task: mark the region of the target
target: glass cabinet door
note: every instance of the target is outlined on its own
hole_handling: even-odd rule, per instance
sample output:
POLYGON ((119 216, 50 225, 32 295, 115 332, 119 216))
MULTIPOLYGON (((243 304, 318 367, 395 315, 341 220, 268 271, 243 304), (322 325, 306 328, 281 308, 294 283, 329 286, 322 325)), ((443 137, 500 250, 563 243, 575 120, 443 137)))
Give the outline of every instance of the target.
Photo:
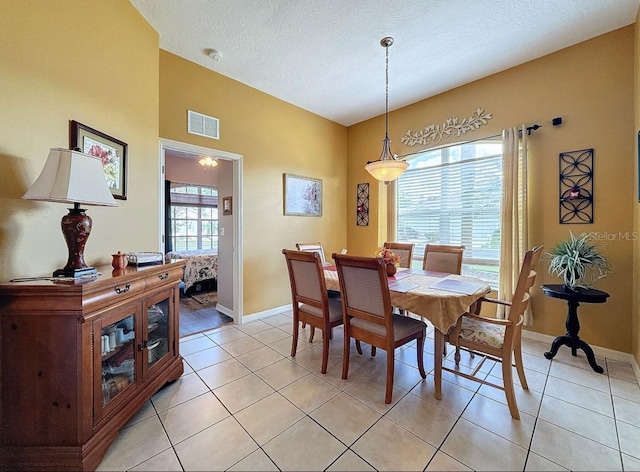
POLYGON ((146 313, 146 356, 142 357, 146 367, 146 370, 151 369, 163 359, 170 351, 171 330, 170 319, 170 315, 172 296, 164 294, 150 299, 145 302, 144 309, 146 313))
POLYGON ((100 328, 94 335, 98 335, 94 341, 96 350, 100 349, 101 369, 101 389, 102 395, 101 402, 102 410, 136 381, 136 357, 135 340, 136 334, 135 311, 128 314, 122 313, 118 314, 123 317, 111 322, 112 318, 108 318, 102 321, 100 328))

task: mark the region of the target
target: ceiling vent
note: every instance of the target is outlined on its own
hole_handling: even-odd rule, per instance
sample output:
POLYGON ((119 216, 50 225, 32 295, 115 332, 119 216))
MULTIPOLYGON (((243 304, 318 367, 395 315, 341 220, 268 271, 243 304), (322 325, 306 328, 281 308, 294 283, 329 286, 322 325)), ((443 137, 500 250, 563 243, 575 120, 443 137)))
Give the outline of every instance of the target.
POLYGON ((203 136, 215 139, 219 139, 219 119, 199 113, 189 110, 188 111, 188 132, 192 134, 203 136))

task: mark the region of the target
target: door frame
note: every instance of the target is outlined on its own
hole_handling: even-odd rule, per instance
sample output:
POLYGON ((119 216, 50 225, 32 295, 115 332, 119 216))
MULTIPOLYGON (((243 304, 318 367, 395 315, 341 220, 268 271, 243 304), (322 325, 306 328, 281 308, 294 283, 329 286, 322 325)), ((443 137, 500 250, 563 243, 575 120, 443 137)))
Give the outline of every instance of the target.
POLYGON ((194 154, 203 157, 208 156, 212 158, 228 160, 233 162, 233 173, 232 194, 234 210, 232 215, 233 239, 232 276, 233 306, 230 314, 228 309, 220 311, 232 317, 235 324, 242 324, 243 318, 243 256, 242 249, 243 233, 242 216, 243 212, 242 191, 243 159, 242 155, 220 150, 163 138, 159 138, 159 189, 160 199, 158 207, 159 217, 160 252, 164 253, 165 222, 164 212, 165 190, 165 150, 167 149, 194 154))

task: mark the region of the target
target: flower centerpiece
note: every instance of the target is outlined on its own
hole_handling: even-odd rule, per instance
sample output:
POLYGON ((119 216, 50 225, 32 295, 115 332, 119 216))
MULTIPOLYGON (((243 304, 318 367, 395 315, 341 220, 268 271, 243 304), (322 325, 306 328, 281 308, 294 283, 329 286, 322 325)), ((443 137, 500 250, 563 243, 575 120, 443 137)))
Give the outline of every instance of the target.
POLYGON ((606 276, 612 270, 606 258, 600 253, 598 248, 591 242, 591 238, 586 232, 576 236, 570 232, 570 238, 559 243, 551 249, 547 256, 549 260, 549 273, 556 275, 562 279, 565 287, 569 290, 575 290, 580 287, 589 288, 597 280, 606 276))
POLYGON ((379 248, 376 254, 376 257, 381 258, 385 263, 387 268, 387 272, 390 277, 396 273, 396 268, 400 266, 401 259, 399 255, 391 251, 390 249, 382 247, 383 248, 379 248))

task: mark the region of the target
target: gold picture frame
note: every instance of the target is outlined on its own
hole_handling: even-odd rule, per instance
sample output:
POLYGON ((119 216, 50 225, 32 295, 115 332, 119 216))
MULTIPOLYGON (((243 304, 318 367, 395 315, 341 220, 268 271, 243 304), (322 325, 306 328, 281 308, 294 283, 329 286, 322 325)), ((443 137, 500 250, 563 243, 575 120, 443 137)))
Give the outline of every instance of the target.
POLYGON ((232 197, 230 196, 228 197, 223 197, 222 202, 223 215, 226 216, 232 215, 232 197))
POLYGON ((285 173, 283 176, 283 211, 285 216, 305 216, 318 217, 322 216, 322 180, 308 177, 285 173))

